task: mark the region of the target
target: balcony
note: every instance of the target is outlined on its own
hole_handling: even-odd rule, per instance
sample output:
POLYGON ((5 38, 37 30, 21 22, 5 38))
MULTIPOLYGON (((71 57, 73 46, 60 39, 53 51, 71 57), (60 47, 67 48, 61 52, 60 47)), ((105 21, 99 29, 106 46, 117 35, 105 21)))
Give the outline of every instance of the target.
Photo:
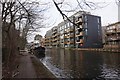
POLYGON ((56 30, 52 32, 52 34, 57 33, 57 30, 56 30))
POLYGON ((73 41, 69 41, 69 44, 73 44, 75 42, 73 41))
POLYGON ((67 34, 69 32, 65 31, 64 30, 64 34, 67 34))
POLYGON ((55 38, 58 40, 60 40, 60 37, 55 38))
POLYGON ((55 38, 54 41, 57 41, 57 38, 55 38))
POLYGON ((73 35, 72 33, 69 37, 71 38, 75 36, 73 35))
POLYGON ((69 32, 73 32, 73 29, 69 29, 69 32))
POLYGON ((75 36, 78 36, 76 37, 83 36, 83 32, 81 32, 75 36))
POLYGON ((83 43, 83 39, 80 39, 80 40, 75 43, 83 43))
POLYGON ((64 38, 68 38, 68 36, 64 36, 64 38))
POLYGON ((107 41, 116 41, 120 40, 120 39, 119 35, 118 37, 111 37, 107 38, 107 41))
POLYGON ((110 30, 106 30, 106 34, 108 35, 118 33, 120 33, 120 29, 114 30, 116 29, 112 29, 110 30))
POLYGON ((68 42, 69 41, 65 41, 64 44, 67 44, 68 42))
POLYGON ((83 18, 80 18, 76 21, 74 22, 77 24, 79 24, 83 22, 82 19, 83 18))
POLYGON ((70 44, 69 40, 67 43, 68 44, 70 44))
POLYGON ((58 36, 58 34, 56 34, 52 36, 54 38, 58 36))
POLYGON ((82 25, 78 25, 77 28, 81 28, 82 30, 83 26, 82 25))
POLYGON ((66 32, 68 33, 70 30, 71 29, 67 29, 66 32))
POLYGON ((119 30, 118 28, 117 33, 120 33, 120 29, 119 30))

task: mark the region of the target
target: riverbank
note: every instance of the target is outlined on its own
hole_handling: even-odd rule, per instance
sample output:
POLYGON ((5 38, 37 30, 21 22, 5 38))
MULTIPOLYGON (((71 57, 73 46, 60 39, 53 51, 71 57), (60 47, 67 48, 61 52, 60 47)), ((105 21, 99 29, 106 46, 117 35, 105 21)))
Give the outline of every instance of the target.
MULTIPOLYGON (((61 49, 74 50, 87 51, 93 51, 106 52, 111 52, 114 53, 112 52, 116 53, 120 53, 120 49, 116 49, 112 48, 113 49, 107 48, 61 48, 61 49)), ((47 49, 51 49, 53 48, 49 48, 47 49)), ((53 47, 56 48, 58 47, 53 47)))
POLYGON ((23 53, 22 51, 19 55, 19 57, 17 57, 17 61, 18 61, 16 69, 12 72, 11 71, 11 76, 5 76, 4 75, 3 80, 6 79, 12 79, 10 80, 15 79, 26 79, 24 78, 31 79, 41 79, 39 80, 47 78, 50 80, 56 80, 57 78, 43 65, 37 57, 33 55, 28 53, 25 51, 23 53))
POLYGON ((112 52, 116 53, 120 53, 120 50, 118 49, 112 49, 100 48, 76 48, 72 50, 76 50, 89 51, 93 51, 106 52, 111 52, 114 53, 112 52))
POLYGON ((49 78, 49 80, 57 80, 57 79, 45 66, 41 63, 39 59, 34 56, 31 56, 31 59, 35 69, 37 76, 37 78, 49 78))

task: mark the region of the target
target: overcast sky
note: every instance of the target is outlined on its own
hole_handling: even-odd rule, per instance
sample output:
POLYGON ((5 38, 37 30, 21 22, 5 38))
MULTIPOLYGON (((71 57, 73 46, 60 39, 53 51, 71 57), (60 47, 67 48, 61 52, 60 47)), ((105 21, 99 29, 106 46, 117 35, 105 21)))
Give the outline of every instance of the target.
MULTIPOLYGON (((92 13, 90 14, 101 16, 102 27, 103 26, 107 25, 113 23, 114 23, 118 21, 118 7, 115 2, 115 0, 108 0, 110 1, 104 0, 99 0, 99 4, 100 3, 106 2, 107 3, 102 5, 106 6, 104 8, 100 8, 96 10, 87 10, 92 13)), ((59 13, 53 3, 51 3, 52 7, 45 13, 45 16, 49 17, 47 21, 46 19, 46 23, 47 23, 52 27, 46 28, 41 29, 41 32, 39 33, 35 33, 37 34, 41 34, 39 35, 45 36, 46 32, 47 31, 51 29, 51 28, 55 26, 62 21, 63 21, 61 14, 59 13)), ((64 1, 71 2, 73 3, 73 5, 77 4, 73 2, 76 0, 66 0, 64 1)), ((87 0, 89 1, 98 2, 98 0, 87 0)), ((44 0, 47 1, 51 2, 53 0, 44 0)), ((32 41, 32 39, 29 40, 32 41)))

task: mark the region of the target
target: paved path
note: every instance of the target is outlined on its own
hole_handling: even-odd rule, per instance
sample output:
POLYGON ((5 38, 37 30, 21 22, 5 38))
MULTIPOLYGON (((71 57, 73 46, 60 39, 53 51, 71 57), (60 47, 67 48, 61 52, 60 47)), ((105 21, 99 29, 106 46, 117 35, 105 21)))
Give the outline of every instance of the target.
POLYGON ((21 55, 20 59, 20 63, 18 67, 19 74, 14 77, 16 78, 37 78, 36 73, 34 69, 34 66, 33 65, 30 57, 31 55, 25 52, 23 54, 25 55, 21 55))

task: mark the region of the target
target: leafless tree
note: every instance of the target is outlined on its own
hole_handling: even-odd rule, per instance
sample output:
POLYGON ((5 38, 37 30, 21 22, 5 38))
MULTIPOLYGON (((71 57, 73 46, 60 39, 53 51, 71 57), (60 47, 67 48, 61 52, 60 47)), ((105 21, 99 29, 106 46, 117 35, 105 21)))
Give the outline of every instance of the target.
MULTIPOLYGON (((44 16, 42 12, 43 12, 48 8, 44 7, 46 8, 41 8, 41 6, 39 2, 32 1, 31 3, 31 1, 27 1, 21 2, 18 0, 14 1, 16 2, 2 2, 2 16, 3 24, 5 24, 5 22, 9 22, 10 24, 15 23, 16 25, 16 23, 20 25, 16 27, 20 27, 18 28, 24 31, 21 31, 24 33, 21 33, 25 35, 23 36, 27 36, 28 31, 36 31, 45 26, 46 25, 43 25, 44 16)), ((9 32, 9 28, 10 28, 9 26, 8 30, 9 32)))
POLYGON ((0 4, 2 5, 2 25, 3 31, 2 31, 4 36, 3 41, 6 41, 6 45, 4 45, 8 48, 6 49, 9 49, 7 55, 7 64, 9 63, 10 59, 11 59, 13 54, 17 54, 15 53, 15 49, 20 45, 16 44, 20 42, 23 43, 24 43, 24 46, 26 42, 26 38, 27 36, 29 31, 36 31, 43 27, 44 27, 43 20, 44 22, 44 16, 42 12, 43 12, 48 8, 44 7, 46 8, 41 7, 40 3, 35 1, 28 1, 24 0, 26 1, 21 0, 23 1, 18 0, 10 1, 2 0, 1 2, 0 0, 0 4), (20 33, 21 34, 17 34, 16 31, 18 30, 20 33), (15 29, 16 29, 16 30, 12 30, 15 29), (18 35, 15 35, 16 34, 18 35), (20 35, 22 36, 19 36, 20 35))

